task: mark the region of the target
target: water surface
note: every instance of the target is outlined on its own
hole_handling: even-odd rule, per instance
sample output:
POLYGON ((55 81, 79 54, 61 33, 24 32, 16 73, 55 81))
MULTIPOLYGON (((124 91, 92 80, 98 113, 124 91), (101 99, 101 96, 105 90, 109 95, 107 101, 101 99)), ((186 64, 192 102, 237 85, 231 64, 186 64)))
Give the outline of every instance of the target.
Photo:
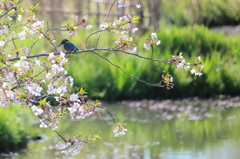
POLYGON ((98 134, 103 138, 95 143, 89 144, 85 144, 80 154, 76 156, 68 156, 61 154, 59 150, 54 149, 53 146, 59 139, 55 134, 48 129, 42 129, 35 127, 42 134, 46 135, 47 139, 42 142, 32 142, 28 144, 28 149, 19 154, 15 154, 13 158, 20 159, 75 159, 79 158, 84 159, 171 159, 240 159, 240 98, 233 98, 229 99, 207 100, 189 99, 173 101, 169 100, 157 101, 149 101, 123 102, 112 104, 103 103, 117 120, 128 124, 127 127, 127 135, 115 138, 112 132, 113 127, 113 123, 110 116, 106 112, 101 111, 101 117, 96 115, 86 119, 77 121, 64 120, 60 126, 59 132, 63 134, 67 137, 79 134, 79 132, 86 136, 89 134, 98 134))

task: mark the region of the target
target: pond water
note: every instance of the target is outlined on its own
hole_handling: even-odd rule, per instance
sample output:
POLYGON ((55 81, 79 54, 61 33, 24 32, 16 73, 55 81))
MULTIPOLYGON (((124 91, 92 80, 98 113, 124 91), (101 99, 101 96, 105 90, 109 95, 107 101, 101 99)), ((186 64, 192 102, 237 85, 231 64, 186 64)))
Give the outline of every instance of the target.
POLYGON ((103 138, 95 143, 85 144, 79 155, 75 156, 68 156, 61 154, 59 150, 54 149, 53 145, 60 140, 56 135, 48 129, 43 129, 36 127, 33 129, 39 129, 39 133, 44 134, 47 138, 42 142, 32 142, 28 144, 28 148, 20 153, 13 154, 12 158, 21 159, 112 159, 240 159, 240 98, 210 100, 206 100, 190 99, 171 101, 172 100, 154 101, 123 102, 114 104, 103 104, 117 120, 128 124, 127 127, 127 135, 115 138, 112 132, 113 126, 113 122, 107 112, 101 111, 101 117, 95 116, 79 121, 64 120, 60 125, 59 132, 65 135, 65 137, 81 133, 86 136, 89 134, 98 134, 103 138))

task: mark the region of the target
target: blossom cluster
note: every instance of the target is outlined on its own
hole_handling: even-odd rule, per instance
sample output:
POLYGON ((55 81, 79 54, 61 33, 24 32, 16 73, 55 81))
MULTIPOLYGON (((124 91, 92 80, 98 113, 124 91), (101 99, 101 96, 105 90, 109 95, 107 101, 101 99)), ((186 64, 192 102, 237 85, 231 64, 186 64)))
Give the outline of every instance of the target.
POLYGON ((197 58, 197 62, 193 64, 194 68, 192 68, 190 72, 192 73, 190 74, 194 74, 200 76, 202 75, 201 71, 203 70, 204 66, 201 61, 201 57, 200 56, 197 58))
POLYGON ((130 14, 126 14, 128 15, 125 15, 121 17, 117 20, 115 20, 111 23, 103 23, 100 28, 103 30, 106 30, 111 32, 115 34, 121 33, 122 34, 131 33, 135 33, 138 29, 138 28, 134 26, 134 24, 139 22, 139 18, 141 17, 137 16, 131 16, 130 14))
POLYGON ((191 74, 193 74, 197 76, 201 76, 202 74, 201 70, 202 71, 204 67, 204 66, 201 61, 201 57, 200 56, 197 58, 197 62, 193 64, 187 63, 182 55, 181 51, 177 56, 172 55, 170 61, 174 63, 175 65, 176 63, 176 68, 184 68, 186 70, 190 68, 190 66, 194 67, 190 70, 191 74))
POLYGON ((189 67, 190 69, 190 63, 185 62, 185 61, 184 57, 183 57, 181 52, 179 52, 177 56, 172 55, 171 58, 173 59, 171 59, 174 64, 176 64, 176 68, 184 68, 186 71, 189 67))
POLYGON ((144 42, 143 47, 144 49, 149 50, 151 49, 149 48, 153 48, 155 44, 158 45, 160 45, 161 42, 157 37, 156 33, 153 33, 149 36, 152 38, 147 39, 146 38, 147 42, 144 42))
POLYGON ((137 6, 135 7, 140 8, 141 7, 140 0, 118 0, 118 6, 119 8, 124 7, 128 6, 127 5, 127 4, 131 4, 137 6))
POLYGON ((68 35, 70 35, 70 37, 76 36, 78 32, 79 26, 82 26, 82 28, 88 29, 88 30, 93 28, 93 26, 89 23, 91 22, 87 22, 88 18, 88 15, 84 15, 80 23, 79 22, 79 17, 77 16, 75 16, 75 22, 79 23, 77 24, 72 23, 74 22, 69 23, 64 26, 68 32, 68 35))
POLYGON ((114 126, 116 127, 113 129, 114 136, 117 137, 124 135, 126 134, 124 133, 128 130, 126 129, 121 125, 127 125, 124 123, 118 123, 114 126))
POLYGON ((10 103, 15 105, 19 104, 19 102, 16 97, 16 96, 18 92, 13 91, 12 92, 11 87, 8 86, 7 82, 3 81, 5 82, 1 82, 2 87, 0 89, 0 106, 1 106, 5 108, 7 108, 8 107, 10 103))
POLYGON ((42 32, 43 34, 44 25, 44 21, 40 21, 35 17, 34 17, 31 19, 34 23, 30 26, 25 26, 23 27, 23 31, 18 33, 17 34, 17 35, 20 40, 24 40, 27 36, 31 37, 38 33, 40 34, 39 37, 39 38, 43 37, 42 32))
POLYGON ((70 154, 71 155, 75 155, 79 153, 83 146, 82 145, 83 141, 81 139, 77 138, 73 139, 73 141, 68 141, 64 143, 59 143, 54 147, 57 149, 63 150, 61 152, 68 155, 70 154), (72 146, 73 145, 75 146, 72 146))
MULTIPOLYGON (((52 44, 55 40, 51 39, 44 28, 45 28, 44 21, 40 21, 34 14, 34 10, 38 7, 35 6, 30 10, 19 8, 19 10, 12 15, 13 12, 6 12, 6 15, 2 15, 0 11, 0 21, 2 25, 0 27, 0 45, 1 49, 0 64, 1 65, 0 72, 0 106, 7 108, 10 104, 17 105, 21 105, 24 107, 29 107, 36 116, 39 117, 40 127, 45 128, 50 128, 56 132, 60 121, 63 116, 68 116, 73 119, 83 119, 93 114, 97 114, 96 109, 100 104, 99 102, 93 103, 89 103, 85 101, 86 96, 82 90, 76 93, 73 89, 73 78, 67 75, 67 71, 68 59, 63 52, 57 53, 50 53, 44 62, 36 58, 33 59, 29 57, 33 50, 35 45, 40 38, 44 37, 52 44), (22 47, 16 42, 19 40, 31 39, 37 37, 30 48, 22 47), (15 16, 17 21, 23 23, 16 25, 16 21, 11 17, 15 16), (16 54, 16 58, 11 57, 16 54)), ((58 134, 65 142, 62 153, 75 155, 79 153, 82 148, 82 143, 84 142, 95 141, 101 138, 97 135, 92 138, 86 138, 84 139, 79 136, 76 136, 71 139, 67 140, 59 134, 58 134)), ((93 26, 87 21, 89 16, 85 15, 79 24, 70 23, 70 24, 54 29, 64 28, 68 31, 70 36, 75 36, 79 26, 90 30, 93 26)), ((13 5, 20 2, 14 1, 13 5)), ((78 17, 76 17, 76 21, 78 22, 78 17)))
POLYGON ((159 87, 160 86, 164 85, 166 88, 167 89, 173 89, 174 85, 172 82, 173 82, 173 78, 168 72, 166 75, 164 70, 163 73, 161 77, 162 77, 162 79, 159 83, 159 87))
POLYGON ((125 36, 121 37, 116 41, 117 45, 117 47, 115 48, 120 49, 124 51, 127 51, 133 53, 137 51, 137 47, 136 46, 133 42, 133 41, 132 37, 128 37, 126 34, 125 36))
MULTIPOLYGON (((25 56, 22 56, 18 62, 12 62, 5 59, 4 64, 0 71, 1 71, 1 79, 2 79, 0 83, 2 87, 0 89, 0 105, 7 108, 9 104, 19 104, 24 105, 31 108, 32 112, 39 117, 40 123, 40 127, 45 128, 50 128, 53 130, 57 130, 61 116, 61 114, 68 115, 72 118, 77 119, 82 119, 95 113, 96 107, 97 105, 90 104, 84 101, 86 97, 80 93, 75 93, 70 90, 73 86, 73 78, 70 76, 66 76, 67 72, 65 68, 68 62, 67 58, 65 57, 65 53, 61 52, 59 56, 57 56, 52 53, 50 53, 46 61, 42 62, 36 58, 32 61, 25 56), (44 70, 45 76, 36 76, 33 71, 33 70, 37 69, 44 70), (58 103, 58 107, 50 104, 52 103, 47 102, 47 98, 54 98, 58 103)), ((76 141, 72 142, 68 147, 70 149, 62 151, 64 153, 76 154, 79 153, 82 146, 78 139, 76 137, 76 141)))
POLYGON ((61 152, 68 155, 70 154, 71 155, 75 155, 79 153, 80 153, 80 151, 83 147, 83 143, 88 142, 94 142, 102 138, 98 135, 94 135, 92 138, 90 134, 87 140, 86 140, 82 137, 80 136, 82 135, 79 135, 75 136, 71 139, 65 141, 65 143, 59 143, 54 147, 57 149, 63 150, 61 152))

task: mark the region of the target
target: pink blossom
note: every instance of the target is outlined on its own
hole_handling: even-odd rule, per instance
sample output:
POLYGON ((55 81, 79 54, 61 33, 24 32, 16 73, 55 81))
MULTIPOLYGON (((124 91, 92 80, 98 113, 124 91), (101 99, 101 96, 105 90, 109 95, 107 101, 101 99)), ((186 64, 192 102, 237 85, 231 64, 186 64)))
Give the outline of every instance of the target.
POLYGON ((193 68, 190 72, 191 72, 191 74, 197 73, 195 72, 197 71, 193 68))
POLYGON ((87 25, 86 29, 90 29, 94 26, 91 25, 87 25))
POLYGON ((55 58, 55 57, 54 53, 49 53, 49 57, 48 58, 49 60, 55 58))
POLYGON ((0 27, 0 33, 5 34, 6 34, 9 29, 8 28, 6 25, 3 25, 1 29, 0 27))
POLYGON ((147 49, 145 50, 150 50, 150 44, 146 43, 145 43, 143 44, 143 48, 147 49))
POLYGON ((38 106, 33 105, 32 107, 31 105, 31 108, 33 112, 36 116, 42 114, 43 112, 43 110, 42 109, 37 107, 38 106))
POLYGON ((72 94, 69 99, 72 101, 79 101, 79 99, 77 98, 79 98, 78 95, 79 94, 72 94))
POLYGON ((8 18, 8 20, 12 21, 13 19, 13 17, 12 19, 9 15, 8 18))
POLYGON ((21 40, 24 40, 26 37, 26 33, 27 32, 23 31, 19 33, 16 34, 18 34, 18 38, 21 40))
POLYGON ((4 41, 0 41, 0 46, 4 46, 5 44, 5 42, 4 41))
POLYGON ((156 33, 152 33, 151 36, 152 39, 157 38, 157 37, 156 33))
POLYGON ((20 23, 22 20, 22 15, 19 14, 17 18, 20 23))
POLYGON ((20 60, 24 61, 25 60, 28 58, 26 56, 22 56, 21 58, 20 56, 20 60))

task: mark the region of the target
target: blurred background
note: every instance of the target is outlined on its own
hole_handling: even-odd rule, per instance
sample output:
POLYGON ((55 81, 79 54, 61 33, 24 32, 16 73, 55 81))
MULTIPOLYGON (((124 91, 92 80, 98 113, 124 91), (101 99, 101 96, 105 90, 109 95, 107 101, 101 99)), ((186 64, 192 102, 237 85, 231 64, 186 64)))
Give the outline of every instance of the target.
MULTIPOLYGON (((170 55, 176 55, 180 50, 187 61, 194 62, 197 56, 201 56, 204 64, 203 76, 199 77, 195 77, 188 72, 175 68, 175 66, 149 61, 116 53, 98 52, 106 57, 129 73, 137 77, 150 83, 157 83, 160 79, 161 73, 163 70, 173 75, 175 85, 173 90, 167 90, 148 86, 143 84, 128 76, 102 59, 93 54, 89 53, 79 55, 72 58, 81 60, 81 62, 74 65, 69 72, 75 79, 75 85, 84 87, 89 93, 89 98, 96 99, 109 100, 113 101, 127 99, 157 99, 194 97, 195 96, 204 98, 217 97, 220 95, 226 95, 237 96, 240 92, 240 74, 236 73, 239 67, 240 45, 239 46, 240 20, 240 0, 186 0, 182 1, 172 0, 153 0, 149 1, 143 0, 141 2, 142 7, 138 9, 134 6, 130 5, 125 8, 118 8, 116 4, 106 22, 111 22, 115 19, 128 13, 132 15, 139 15, 141 19, 138 25, 139 31, 134 35, 129 35, 135 37, 135 42, 138 47, 138 54, 143 56, 150 57, 151 52, 143 51, 143 44, 145 40, 151 32, 156 32, 161 41, 161 45, 155 48, 153 58, 166 60, 170 59, 170 55)), ((89 20, 94 27, 92 30, 79 30, 78 35, 70 40, 75 42, 80 50, 86 47, 84 45, 87 35, 96 30, 105 17, 112 2, 111 0, 74 0, 70 1, 64 0, 42 0, 38 1, 34 0, 30 0, 23 3, 35 4, 39 3, 42 11, 38 13, 38 17, 47 21, 49 27, 55 27, 65 24, 70 21, 75 20, 75 16, 78 15, 80 20, 85 15, 89 15, 89 20)), ((99 47, 114 46, 114 41, 118 37, 110 33, 102 34, 102 39, 99 43, 99 47)), ((61 32, 51 34, 59 43, 62 38, 70 38, 67 33, 61 32)), ((44 48, 43 52, 53 51, 51 47, 47 41, 43 41, 44 48)), ((89 39, 89 48, 95 43, 96 36, 89 39)), ((42 47, 38 45, 37 49, 42 47)))
MULTIPOLYGON (((69 66, 69 75, 74 76, 74 85, 78 87, 82 86, 88 93, 89 100, 100 99, 118 121, 127 122, 128 135, 115 139, 111 131, 113 123, 106 112, 101 112, 101 117, 94 116, 82 121, 76 121, 64 120, 59 131, 68 136, 76 134, 81 130, 84 135, 98 133, 104 138, 97 143, 84 145, 83 152, 76 157, 64 156, 52 147, 56 142, 57 138, 54 133, 46 129, 39 129, 35 121, 38 120, 27 112, 29 120, 35 122, 29 123, 34 129, 29 131, 25 125, 27 133, 20 129, 16 133, 21 132, 27 138, 36 137, 43 138, 38 142, 27 143, 24 137, 22 140, 24 144, 20 146, 21 151, 9 155, 12 157, 24 159, 31 158, 111 158, 141 158, 148 159, 152 158, 171 159, 210 159, 214 158, 229 159, 238 159, 240 144, 239 126, 240 106, 240 76, 239 72, 240 64, 240 0, 141 0, 142 7, 138 9, 133 5, 129 5, 125 8, 118 8, 116 4, 106 22, 110 22, 128 13, 132 15, 138 15, 142 18, 137 25, 139 29, 135 34, 129 35, 135 38, 134 42, 138 47, 138 55, 150 57, 152 53, 143 50, 143 44, 152 32, 156 32, 162 44, 154 48, 153 58, 157 59, 168 60, 170 56, 181 52, 187 61, 194 62, 200 55, 204 64, 203 75, 199 77, 193 76, 190 72, 175 68, 175 66, 141 59, 117 53, 103 51, 98 53, 107 58, 129 73, 149 83, 156 83, 160 81, 163 70, 173 75, 174 89, 170 90, 148 86, 126 75, 120 70, 92 53, 84 53, 70 56, 70 62, 80 61, 69 66)), ((56 40, 57 46, 64 37, 77 44, 79 50, 84 49, 87 36, 98 29, 111 6, 112 0, 24 0, 22 3, 23 7, 39 3, 41 11, 37 13, 38 20, 45 20, 45 27, 52 28, 64 25, 75 20, 76 14, 81 21, 84 15, 89 15, 89 21, 93 26, 92 30, 80 29, 75 37, 70 37, 67 32, 50 32, 51 38, 56 40)), ((32 54, 54 52, 50 42, 42 38, 33 48, 32 54)), ((115 46, 114 41, 119 37, 109 33, 103 33, 99 42, 99 47, 115 46)), ((29 48, 33 42, 29 40, 20 41, 19 45, 29 48)), ((96 36, 92 36, 89 40, 89 49, 95 44, 96 36)), ((18 137, 10 137, 14 141, 21 141, 18 137)), ((2 157, 8 158, 9 154, 1 154, 2 157)), ((8 125, 16 125, 10 123, 14 121, 7 121, 8 125)), ((3 148, 4 152, 12 150, 3 148)), ((9 117, 5 117, 3 124, 9 117)), ((59 51, 64 49, 58 47, 59 51)))

